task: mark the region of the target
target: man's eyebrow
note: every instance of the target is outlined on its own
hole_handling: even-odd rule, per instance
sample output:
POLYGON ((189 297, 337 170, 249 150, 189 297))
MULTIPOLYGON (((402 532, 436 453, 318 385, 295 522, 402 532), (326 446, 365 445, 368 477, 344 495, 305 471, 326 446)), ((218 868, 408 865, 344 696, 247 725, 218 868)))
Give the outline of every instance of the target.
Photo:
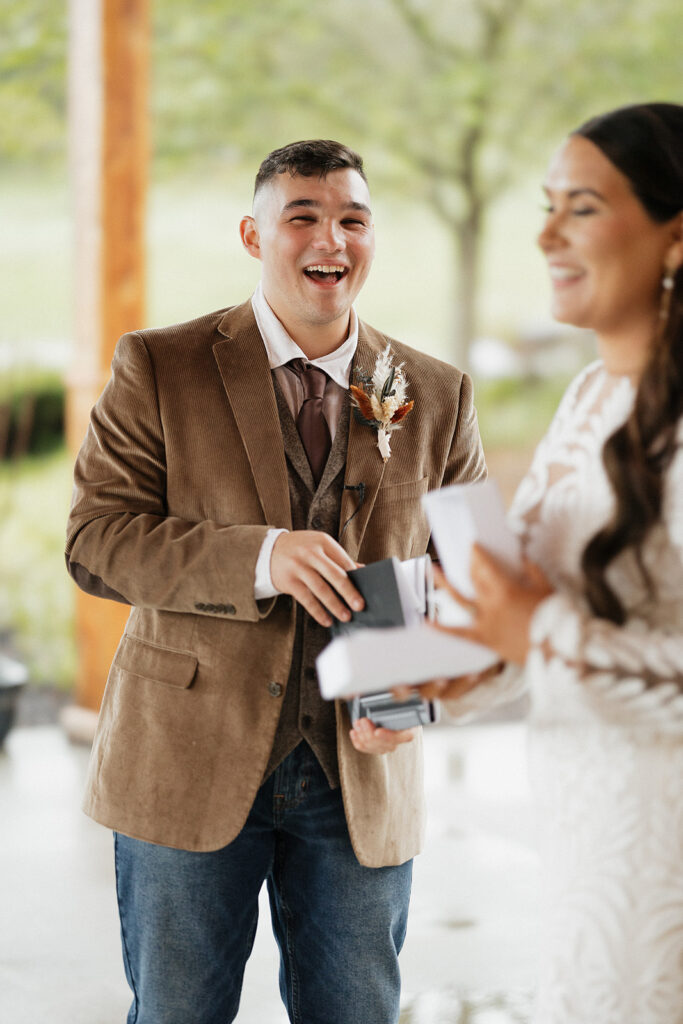
POLYGON ((318 207, 321 205, 317 200, 301 198, 300 199, 296 199, 289 202, 282 208, 282 212, 285 213, 292 209, 299 207, 307 207, 305 208, 318 207))
POLYGON ((363 212, 372 217, 372 213, 370 209, 366 204, 359 202, 354 201, 348 204, 348 208, 359 212, 363 212))
MULTIPOLYGON (((283 214, 297 208, 320 208, 322 204, 318 200, 303 198, 295 199, 287 203, 282 209, 283 214)), ((365 213, 369 216, 372 216, 370 208, 364 203, 353 201, 346 204, 344 208, 348 210, 352 210, 365 213)))

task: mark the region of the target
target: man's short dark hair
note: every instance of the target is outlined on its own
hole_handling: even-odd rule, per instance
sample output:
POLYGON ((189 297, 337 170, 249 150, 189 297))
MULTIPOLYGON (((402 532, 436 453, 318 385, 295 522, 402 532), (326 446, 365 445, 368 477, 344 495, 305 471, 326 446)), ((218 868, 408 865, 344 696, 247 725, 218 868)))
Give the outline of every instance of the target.
POLYGON ((320 178, 325 178, 331 171, 348 168, 358 172, 367 184, 367 180, 363 167, 362 158, 354 151, 340 143, 332 140, 309 140, 291 143, 270 153, 261 164, 255 180, 254 196, 269 181, 278 174, 289 173, 292 177, 298 175, 309 177, 316 175, 320 178))

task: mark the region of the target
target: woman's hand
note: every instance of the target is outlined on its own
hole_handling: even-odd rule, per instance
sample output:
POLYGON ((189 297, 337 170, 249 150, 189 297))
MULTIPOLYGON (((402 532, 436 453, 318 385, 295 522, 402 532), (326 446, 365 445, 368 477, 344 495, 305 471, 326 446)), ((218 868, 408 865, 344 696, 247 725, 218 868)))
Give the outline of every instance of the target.
POLYGON ((455 700, 463 696, 479 686, 489 681, 500 673, 504 667, 504 662, 499 662, 493 666, 481 672, 458 676, 459 677, 435 679, 415 687, 403 686, 396 687, 391 691, 397 700, 404 700, 416 693, 428 700, 455 700))
POLYGON ((523 665, 528 654, 530 622, 537 606, 554 591, 539 567, 528 561, 524 563, 521 574, 512 572, 496 558, 480 546, 474 544, 471 564, 471 575, 476 597, 470 601, 452 587, 439 567, 434 567, 435 580, 438 585, 446 588, 453 598, 471 613, 472 625, 465 627, 447 627, 436 622, 431 624, 434 628, 486 646, 497 652, 503 660, 523 665))
POLYGON ((351 742, 357 751, 367 754, 378 754, 391 753, 400 745, 412 741, 417 730, 416 728, 401 730, 391 730, 375 726, 368 718, 361 718, 356 721, 350 731, 351 742))

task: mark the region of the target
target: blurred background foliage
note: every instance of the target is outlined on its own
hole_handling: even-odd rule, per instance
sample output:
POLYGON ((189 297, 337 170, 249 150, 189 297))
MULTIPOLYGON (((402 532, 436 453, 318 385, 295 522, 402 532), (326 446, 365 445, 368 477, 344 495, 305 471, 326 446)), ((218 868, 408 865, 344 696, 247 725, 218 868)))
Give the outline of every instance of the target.
MULTIPOLYGON (((378 231, 378 259, 358 305, 360 314, 389 333, 473 371, 482 430, 491 466, 511 491, 571 374, 592 356, 591 340, 582 333, 561 331, 547 319, 544 269, 534 247, 543 170, 553 146, 586 117, 615 105, 647 99, 681 100, 683 11, 678 0, 324 0, 291 0, 152 0, 151 126, 152 142, 148 223, 149 272, 148 322, 160 323, 187 318, 244 299, 257 281, 258 267, 241 251, 236 224, 249 205, 255 166, 268 151, 296 138, 337 137, 363 153, 373 193, 378 231)), ((62 443, 63 391, 73 361, 71 243, 67 142, 68 4, 62 0, 0 0, 0 216, 4 239, 0 255, 3 320, 0 329, 0 513, 0 624, 30 663, 34 679, 69 686, 73 668, 71 596, 61 554, 71 461, 62 443)))

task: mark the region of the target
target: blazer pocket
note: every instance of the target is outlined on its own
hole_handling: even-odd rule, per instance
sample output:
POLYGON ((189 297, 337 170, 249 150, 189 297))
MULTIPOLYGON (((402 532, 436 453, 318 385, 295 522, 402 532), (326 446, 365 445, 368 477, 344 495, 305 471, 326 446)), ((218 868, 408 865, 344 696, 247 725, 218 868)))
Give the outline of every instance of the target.
POLYGON ((198 658, 193 654, 154 645, 130 635, 124 634, 114 659, 113 667, 145 679, 184 689, 188 688, 194 680, 198 665, 198 658))
POLYGON ((430 477, 426 476, 417 481, 410 481, 380 488, 376 498, 374 508, 376 509, 390 504, 407 502, 421 498, 423 494, 427 493, 430 477))

